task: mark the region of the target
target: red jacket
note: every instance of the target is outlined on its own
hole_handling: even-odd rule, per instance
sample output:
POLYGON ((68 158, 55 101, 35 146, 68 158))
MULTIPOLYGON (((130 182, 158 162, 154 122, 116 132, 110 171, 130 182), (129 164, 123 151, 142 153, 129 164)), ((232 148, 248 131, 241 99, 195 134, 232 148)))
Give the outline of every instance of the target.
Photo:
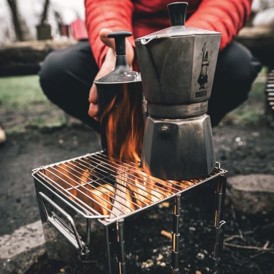
MULTIPOLYGON (((112 30, 127 30, 133 32, 133 37, 129 37, 133 46, 134 44, 134 39, 150 33, 170 26, 167 8, 167 4, 176 0, 85 0, 86 16, 86 22, 89 39, 95 59, 99 66, 101 65, 105 56, 107 49, 101 41, 98 35, 101 28, 108 28, 112 30)), ((188 11, 186 25, 199 28, 221 32, 222 35, 220 49, 222 50, 233 39, 244 24, 250 14, 252 0, 188 0, 188 11)))

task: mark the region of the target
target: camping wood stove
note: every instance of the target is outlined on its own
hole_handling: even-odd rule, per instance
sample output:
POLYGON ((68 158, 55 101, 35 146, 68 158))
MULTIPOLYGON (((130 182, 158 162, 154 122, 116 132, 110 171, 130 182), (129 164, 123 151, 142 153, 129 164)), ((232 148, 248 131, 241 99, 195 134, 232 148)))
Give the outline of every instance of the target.
POLYGON ((102 152, 97 152, 69 160, 41 167, 34 170, 32 175, 34 180, 46 242, 49 257, 70 262, 77 257, 83 262, 90 262, 105 257, 107 268, 102 273, 113 273, 126 274, 126 255, 124 233, 124 221, 128 218, 156 206, 165 201, 174 201, 173 213, 172 246, 172 258, 171 273, 179 273, 179 218, 181 213, 180 206, 180 195, 184 192, 197 187, 205 183, 216 183, 216 206, 214 219, 215 223, 216 236, 213 254, 215 274, 217 272, 222 246, 222 226, 224 222, 222 218, 222 210, 225 192, 226 172, 217 163, 211 175, 204 178, 179 181, 165 181, 146 174, 138 164, 113 162, 102 152), (112 233, 116 233, 117 237, 114 241, 110 240, 112 233), (105 242, 105 247, 101 253, 98 248, 98 243, 101 247, 105 242), (114 248, 117 244, 118 250, 114 248))

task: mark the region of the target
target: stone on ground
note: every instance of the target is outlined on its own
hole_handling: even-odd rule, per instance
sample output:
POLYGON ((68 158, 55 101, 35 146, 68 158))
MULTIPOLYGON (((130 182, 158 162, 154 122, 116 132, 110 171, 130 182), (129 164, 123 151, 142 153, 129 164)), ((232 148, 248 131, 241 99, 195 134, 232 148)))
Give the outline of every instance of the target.
POLYGON ((230 193, 230 197, 236 209, 237 210, 249 214, 274 213, 274 175, 254 174, 244 175, 232 177, 228 178, 228 189, 230 193))

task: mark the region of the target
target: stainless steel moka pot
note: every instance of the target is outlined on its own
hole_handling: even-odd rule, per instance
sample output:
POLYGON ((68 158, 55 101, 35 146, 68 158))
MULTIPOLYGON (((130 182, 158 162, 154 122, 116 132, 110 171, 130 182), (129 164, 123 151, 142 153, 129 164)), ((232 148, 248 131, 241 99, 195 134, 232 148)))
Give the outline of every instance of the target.
POLYGON ((212 87, 217 59, 219 50, 220 34, 216 32, 184 26, 186 16, 187 2, 176 2, 168 5, 168 9, 171 25, 167 28, 142 37, 136 40, 136 48, 142 79, 144 94, 147 101, 148 118, 146 118, 142 152, 142 164, 144 168, 148 168, 152 175, 163 179, 172 180, 190 179, 207 176, 213 171, 215 164, 211 122, 210 117, 206 114, 212 87))

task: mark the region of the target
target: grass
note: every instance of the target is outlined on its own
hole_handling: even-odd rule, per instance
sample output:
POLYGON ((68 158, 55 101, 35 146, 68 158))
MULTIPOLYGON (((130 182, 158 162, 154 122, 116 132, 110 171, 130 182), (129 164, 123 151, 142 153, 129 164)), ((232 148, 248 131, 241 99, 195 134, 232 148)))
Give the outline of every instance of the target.
POLYGON ((222 124, 226 124, 247 125, 255 125, 261 122, 265 117, 264 112, 265 114, 265 90, 266 72, 264 68, 260 73, 257 78, 254 82, 251 90, 249 93, 248 99, 241 105, 237 108, 226 115, 226 116, 222 122, 222 124))
POLYGON ((27 77, 9 77, 0 79, 0 100, 1 104, 7 108, 26 108, 31 107, 32 104, 41 103, 46 103, 47 101, 46 97, 43 94, 40 87, 38 77, 36 76, 29 76, 27 77))
MULTIPOLYGON (((45 96, 40 88, 38 75, 33 76, 11 77, 0 78, 0 125, 9 133, 20 132, 25 131, 27 127, 44 128, 53 128, 62 126, 66 124, 67 117, 64 112, 50 102, 45 96)), ((223 121, 222 124, 229 124, 246 125, 259 123, 264 116, 264 92, 266 72, 264 68, 261 72, 254 83, 250 92, 248 100, 236 109, 228 114, 223 121)))
POLYGON ((63 126, 66 121, 66 115, 48 100, 41 90, 38 75, 33 76, 11 77, 0 78, 0 125, 9 133, 13 133, 25 131, 27 127, 46 128, 51 128, 63 126))

